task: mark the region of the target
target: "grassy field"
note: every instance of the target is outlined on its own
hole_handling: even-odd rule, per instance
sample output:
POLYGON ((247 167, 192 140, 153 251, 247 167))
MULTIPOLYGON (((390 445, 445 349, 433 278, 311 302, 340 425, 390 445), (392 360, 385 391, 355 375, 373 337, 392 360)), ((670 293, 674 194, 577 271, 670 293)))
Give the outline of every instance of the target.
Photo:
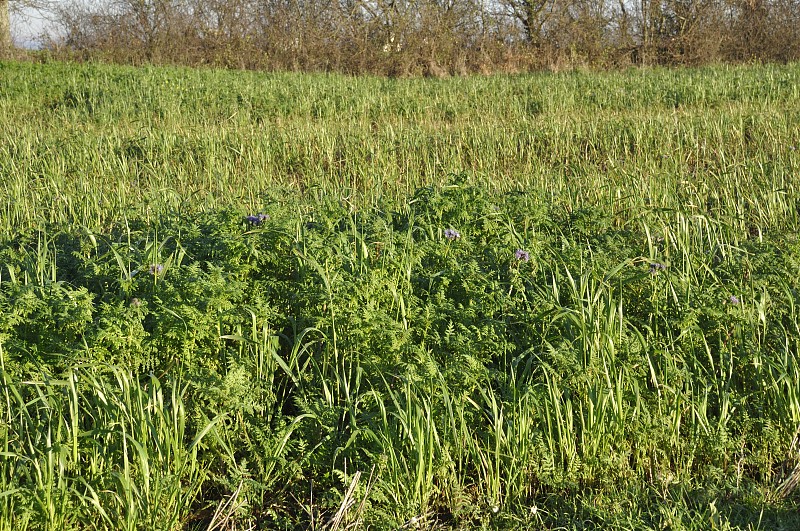
POLYGON ((63 64, 0 63, 0 531, 88 529, 164 530, 187 529, 783 529, 800 529, 800 279, 800 65, 731 67, 424 80, 63 64))

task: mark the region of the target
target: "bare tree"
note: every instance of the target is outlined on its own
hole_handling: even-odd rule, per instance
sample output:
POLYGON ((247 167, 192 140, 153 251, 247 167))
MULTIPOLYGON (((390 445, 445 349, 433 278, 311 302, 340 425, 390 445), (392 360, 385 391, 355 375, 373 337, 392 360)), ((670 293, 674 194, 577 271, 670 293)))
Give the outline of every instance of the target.
POLYGON ((11 39, 10 26, 9 0, 0 0, 0 58, 10 53, 12 43, 11 39))
POLYGON ((542 44, 545 25, 552 14, 556 3, 552 0, 500 0, 500 4, 505 11, 507 15, 520 24, 524 33, 525 39, 531 45, 538 46, 542 44))
MULTIPOLYGON (((655 64, 697 64, 728 60, 788 60, 800 58, 800 0, 60 0, 55 3, 63 32, 64 51, 78 57, 100 57, 110 61, 203 64, 242 68, 286 70, 318 70, 397 75, 442 75, 472 72, 517 71, 546 67, 601 66, 624 66, 632 63, 655 64)), ((49 0, 0 0, 0 15, 25 3, 49 0)), ((8 30, 4 34, 3 48, 8 49, 8 30)), ((6 18, 0 17, 0 28, 7 27, 6 18)))
POLYGON ((30 12, 37 12, 41 16, 52 12, 52 9, 57 2, 56 0, 0 0, 0 57, 6 56, 10 56, 13 50, 13 42, 11 32, 11 13, 21 14, 26 10, 30 12))
POLYGON ((60 24, 63 28, 66 47, 81 51, 102 50, 112 53, 112 58, 125 61, 157 61, 167 58, 180 62, 186 59, 187 29, 191 27, 192 6, 189 0, 74 0, 70 2, 62 2, 57 9, 60 24))

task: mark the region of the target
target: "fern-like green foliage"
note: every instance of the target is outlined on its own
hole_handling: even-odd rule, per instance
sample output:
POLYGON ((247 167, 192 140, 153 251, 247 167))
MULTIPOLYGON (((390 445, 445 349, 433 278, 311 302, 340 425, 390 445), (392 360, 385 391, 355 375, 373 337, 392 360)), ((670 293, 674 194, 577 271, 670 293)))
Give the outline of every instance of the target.
MULTIPOLYGON (((1 246, 0 339, 4 383, 2 488, 8 493, 51 488, 47 502, 29 503, 9 493, 4 507, 42 523, 66 507, 84 507, 77 518, 113 513, 135 524, 171 495, 186 505, 169 516, 173 526, 194 526, 180 514, 211 524, 215 507, 224 507, 229 524, 291 527, 332 518, 350 492, 364 498, 358 517, 376 527, 405 525, 409 520, 490 527, 517 522, 558 527, 592 515, 587 505, 568 507, 564 499, 579 496, 611 497, 650 488, 685 501, 674 489, 701 489, 710 501, 729 495, 743 505, 790 467, 790 444, 800 422, 797 235, 791 232, 762 235, 740 234, 736 247, 725 241, 716 220, 645 209, 633 220, 595 209, 570 210, 529 190, 496 194, 458 174, 443 186, 422 188, 403 202, 357 208, 329 195, 301 201, 281 193, 267 196, 259 213, 219 209, 188 215, 168 211, 155 219, 122 219, 102 235, 74 227, 22 234, 1 246), (56 429, 63 469, 51 478, 35 474, 30 464, 49 457, 34 450, 56 429), (372 483, 352 484, 372 471, 372 483), (146 467, 168 467, 161 476, 146 467)), ((631 493, 631 503, 652 517, 655 506, 631 493)))

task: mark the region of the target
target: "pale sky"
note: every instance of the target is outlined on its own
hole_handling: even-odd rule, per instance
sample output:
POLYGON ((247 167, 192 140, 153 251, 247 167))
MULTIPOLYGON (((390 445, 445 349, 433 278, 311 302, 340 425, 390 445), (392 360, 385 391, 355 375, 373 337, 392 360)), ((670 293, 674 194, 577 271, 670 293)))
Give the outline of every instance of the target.
POLYGON ((46 31, 48 24, 43 15, 34 10, 26 9, 19 11, 12 9, 10 15, 12 38, 14 42, 17 46, 29 48, 36 47, 39 42, 41 34, 46 31))

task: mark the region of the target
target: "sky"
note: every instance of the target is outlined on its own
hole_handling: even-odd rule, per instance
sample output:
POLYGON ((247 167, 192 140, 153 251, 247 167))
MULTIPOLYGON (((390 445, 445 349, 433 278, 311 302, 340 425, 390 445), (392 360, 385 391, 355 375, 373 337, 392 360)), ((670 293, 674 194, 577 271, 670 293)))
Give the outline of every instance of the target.
POLYGON ((25 9, 18 11, 12 8, 10 16, 12 39, 17 46, 27 48, 35 48, 39 46, 40 36, 46 29, 48 24, 41 13, 30 9, 25 9))

